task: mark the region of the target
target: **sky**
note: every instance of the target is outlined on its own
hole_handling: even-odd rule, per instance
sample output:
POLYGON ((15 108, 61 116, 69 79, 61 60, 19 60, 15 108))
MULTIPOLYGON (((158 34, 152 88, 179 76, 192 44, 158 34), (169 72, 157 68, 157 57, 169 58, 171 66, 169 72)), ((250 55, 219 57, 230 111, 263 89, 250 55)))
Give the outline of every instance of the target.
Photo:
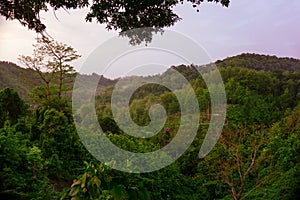
MULTIPOLYGON (((279 57, 289 57, 300 58, 300 0, 274 0, 270 1, 262 0, 231 0, 230 6, 227 8, 215 3, 204 3, 200 5, 198 13, 189 3, 180 4, 174 8, 175 12, 183 19, 169 29, 178 32, 192 39, 204 48, 213 61, 220 60, 225 58, 243 53, 254 53, 270 55, 275 55, 279 57)), ((47 27, 47 33, 56 40, 68 44, 77 50, 83 56, 72 64, 78 71, 83 65, 91 53, 100 45, 112 38, 117 36, 119 32, 113 31, 106 31, 105 26, 94 22, 93 23, 85 22, 84 18, 88 10, 86 9, 67 11, 61 10, 54 12, 42 13, 42 19, 47 27)), ((0 60, 5 61, 10 61, 20 65, 17 59, 20 55, 31 55, 35 41, 36 33, 20 25, 18 21, 7 21, 0 16, 0 60)), ((119 70, 112 70, 108 76, 112 78, 120 76, 119 70)), ((167 64, 174 65, 181 63, 171 61, 167 64)), ((143 58, 142 54, 135 57, 143 58)), ((92 73, 92 71, 88 71, 85 73, 92 73)))

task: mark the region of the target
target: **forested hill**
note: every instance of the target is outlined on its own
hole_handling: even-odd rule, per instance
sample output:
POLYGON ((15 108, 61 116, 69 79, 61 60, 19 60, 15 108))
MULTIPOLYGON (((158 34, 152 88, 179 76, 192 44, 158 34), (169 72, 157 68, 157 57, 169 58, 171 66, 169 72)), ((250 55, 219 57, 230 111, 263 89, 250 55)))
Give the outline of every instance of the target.
MULTIPOLYGON (((82 92, 72 108, 69 99, 65 92, 70 92, 72 81, 69 76, 65 76, 63 87, 59 87, 59 80, 54 79, 51 83, 52 88, 46 86, 34 88, 32 98, 35 105, 30 110, 18 94, 22 90, 26 92, 39 83, 34 71, 20 68, 14 64, 1 62, 0 75, 1 87, 15 87, 17 91, 7 88, 0 91, 0 199, 60 199, 64 200, 77 199, 93 200, 98 199, 162 200, 169 199, 189 199, 193 200, 216 199, 224 200, 233 199, 239 200, 262 199, 283 200, 300 199, 300 73, 297 59, 283 59, 266 56, 244 54, 218 62, 226 94, 226 121, 219 121, 219 112, 211 113, 211 97, 218 97, 222 84, 212 84, 207 88, 204 77, 215 78, 216 72, 208 73, 201 77, 197 70, 209 71, 209 68, 192 65, 173 66, 163 74, 146 77, 131 76, 121 79, 121 93, 114 93, 122 100, 127 100, 125 94, 135 89, 135 83, 148 83, 137 89, 129 100, 129 105, 115 104, 119 113, 113 113, 112 106, 113 85, 117 80, 102 79, 94 105, 88 99, 89 87, 76 87, 82 92), (98 124, 111 144, 125 151, 137 153, 151 153, 167 147, 177 137, 180 130, 185 130, 179 136, 179 144, 188 144, 186 140, 192 132, 191 128, 196 124, 198 128, 190 146, 181 157, 167 167, 148 173, 127 173, 109 168, 106 164, 124 167, 127 171, 138 172, 141 168, 148 169, 155 169, 160 161, 174 159, 173 155, 179 155, 182 147, 172 149, 164 154, 142 162, 133 156, 126 158, 126 165, 119 165, 119 155, 113 155, 110 162, 104 163, 98 161, 85 147, 92 148, 101 156, 111 154, 110 148, 99 148, 99 128, 98 124), (222 132, 211 152, 199 160, 199 151, 206 140, 210 142, 216 139, 213 135, 208 135, 209 125, 223 123, 222 132), (189 81, 192 90, 176 76, 175 69, 189 81), (150 131, 146 128, 149 124, 154 124, 156 133, 149 138, 150 131), (155 79, 171 85, 171 89, 155 83, 155 79), (191 101, 195 96, 199 104, 199 112, 191 101), (165 113, 152 107, 157 104, 163 106, 165 113), (124 116, 129 112, 133 125, 124 116), (118 122, 126 126, 126 132, 121 129, 118 122), (140 133, 139 138, 127 133, 140 133), (217 123, 210 123, 213 116, 217 123), (99 123, 95 123, 95 114, 99 123), (80 136, 76 130, 82 130, 80 136), (156 124, 150 121, 155 118, 156 124), (142 128, 138 130, 134 124, 142 128), (182 104, 185 108, 182 113, 182 104)), ((81 75, 79 81, 89 84, 101 76, 95 73, 91 75, 81 75)))
POLYGON ((243 54, 227 58, 221 61, 217 61, 216 63, 218 67, 229 67, 227 66, 236 67, 240 67, 257 70, 272 71, 276 70, 289 71, 295 71, 299 72, 300 70, 300 61, 299 59, 289 58, 279 58, 275 56, 264 55, 256 54, 244 53, 246 54, 243 54))
POLYGON ((6 87, 12 88, 12 89, 16 90, 21 97, 26 98, 30 91, 35 87, 41 84, 43 84, 42 83, 38 77, 36 76, 34 71, 30 69, 26 69, 22 68, 11 62, 8 62, 0 61, 0 90, 6 87))
MULTIPOLYGON (((276 70, 289 71, 295 71, 300 72, 300 60, 292 58, 279 58, 275 56, 262 55, 256 54, 251 54, 247 53, 227 58, 221 61, 217 61, 216 63, 218 67, 238 67, 252 69, 257 70, 272 71, 276 70)), ((0 61, 0 89, 7 87, 9 87, 17 91, 22 98, 28 99, 28 95, 33 88, 37 86, 42 84, 41 80, 34 71, 30 69, 26 69, 22 68, 15 64, 11 62, 0 61)), ((199 75, 194 68, 181 65, 174 68, 182 73, 189 79, 195 79, 199 75)), ((113 85, 117 80, 112 80, 102 77, 100 80, 100 86, 107 87, 113 85)), ((94 78, 99 75, 94 73, 91 75, 81 75, 86 79, 94 78)))
MULTIPOLYGON (((28 99, 28 94, 31 92, 33 88, 42 84, 43 83, 40 78, 34 70, 22 68, 15 64, 15 63, 3 61, 0 61, 0 90, 6 87, 12 88, 13 89, 18 92, 19 95, 24 99, 28 99)), ((111 80, 104 77, 101 77, 100 82, 99 84, 104 87, 112 86, 115 82, 115 80, 111 80)), ((82 80, 86 79, 90 79, 99 78, 97 74, 93 73, 92 75, 80 75, 82 76, 82 80)))

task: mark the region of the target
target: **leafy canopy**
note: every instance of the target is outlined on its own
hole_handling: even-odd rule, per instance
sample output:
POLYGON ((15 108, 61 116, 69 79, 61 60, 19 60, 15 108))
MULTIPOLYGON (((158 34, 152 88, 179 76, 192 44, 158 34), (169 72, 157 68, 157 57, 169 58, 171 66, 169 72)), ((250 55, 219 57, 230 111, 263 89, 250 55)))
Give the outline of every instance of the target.
MULTIPOLYGON (((92 2, 87 0, 69 0, 65 1, 57 0, 1 0, 0 5, 0 14, 8 20, 18 20, 23 25, 37 32, 43 32, 47 26, 41 21, 40 14, 43 11, 47 12, 51 8, 55 11, 61 8, 65 10, 83 8, 88 7, 90 10, 85 19, 90 22, 94 19, 98 22, 105 25, 108 30, 114 29, 124 31, 136 28, 149 27, 159 29, 170 26, 180 20, 179 16, 173 12, 172 8, 179 3, 184 3, 184 0, 104 0, 93 0, 92 2)), ((220 3, 228 8, 230 0, 207 0, 207 2, 211 2, 220 3)), ((194 8, 201 4, 204 0, 186 0, 186 2, 191 2, 194 8)))
POLYGON ((9 120, 11 124, 15 124, 16 123, 18 118, 22 115, 25 114, 26 108, 26 106, 24 102, 19 96, 17 92, 12 89, 8 88, 4 88, 4 89, 0 91, 0 128, 4 126, 5 121, 9 120))

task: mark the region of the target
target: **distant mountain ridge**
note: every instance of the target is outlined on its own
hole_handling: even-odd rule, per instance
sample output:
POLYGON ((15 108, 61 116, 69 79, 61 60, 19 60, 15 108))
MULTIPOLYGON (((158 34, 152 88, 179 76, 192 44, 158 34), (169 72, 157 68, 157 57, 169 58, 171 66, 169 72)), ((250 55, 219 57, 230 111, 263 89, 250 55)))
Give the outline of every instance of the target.
POLYGON ((217 61, 215 62, 218 67, 229 67, 227 66, 236 67, 240 67, 257 70, 272 71, 276 70, 287 71, 295 71, 300 72, 300 61, 299 59, 283 57, 284 58, 274 56, 257 54, 249 53, 245 53, 236 56, 225 58, 227 59, 217 61))
MULTIPOLYGON (((300 72, 300 60, 293 58, 279 58, 275 56, 263 55, 257 54, 246 53, 235 56, 226 58, 227 59, 216 61, 215 64, 219 67, 238 67, 251 69, 256 70, 272 71, 276 70, 287 71, 295 71, 300 72)), ((22 98, 28 99, 28 95, 33 88, 42 84, 42 82, 39 78, 34 70, 30 69, 25 69, 20 67, 12 62, 0 61, 0 90, 6 87, 9 87, 17 91, 22 98)), ((91 75, 80 75, 83 80, 96 80, 101 77, 99 84, 102 87, 99 89, 114 85, 118 80, 112 80, 99 75, 95 73, 91 75)), ((196 78, 198 74, 192 66, 187 67, 183 65, 173 67, 180 72, 184 72, 184 75, 190 79, 196 78)))

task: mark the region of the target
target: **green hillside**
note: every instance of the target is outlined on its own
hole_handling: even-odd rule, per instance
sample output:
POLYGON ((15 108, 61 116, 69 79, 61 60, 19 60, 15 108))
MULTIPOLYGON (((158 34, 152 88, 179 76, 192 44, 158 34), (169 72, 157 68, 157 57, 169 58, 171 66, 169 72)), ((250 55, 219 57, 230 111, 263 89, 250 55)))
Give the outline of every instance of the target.
POLYGON ((227 66, 236 67, 242 67, 250 69, 258 70, 271 71, 277 70, 288 71, 295 71, 299 72, 300 70, 300 61, 299 59, 289 58, 279 58, 275 56, 265 55, 255 54, 245 53, 243 54, 227 58, 221 61, 217 61, 216 63, 218 67, 229 67, 227 66))
MULTIPOLYGON (((219 67, 238 67, 252 69, 256 70, 273 71, 293 71, 300 72, 300 60, 292 58, 279 58, 275 56, 262 55, 256 54, 251 54, 247 53, 227 58, 221 61, 217 61, 216 64, 219 67)), ((17 91, 22 98, 28 99, 28 95, 33 88, 43 83, 42 82, 34 71, 30 69, 25 69, 20 67, 14 63, 4 61, 0 61, 0 89, 7 87, 11 88, 17 91)), ((182 65, 174 67, 174 68, 185 76, 188 80, 192 80, 199 76, 197 70, 193 67, 187 67, 182 65)), ((114 84, 117 80, 111 80, 104 77, 101 77, 99 85, 106 87, 114 84)), ((93 73, 92 75, 82 75, 84 79, 90 79, 99 78, 97 74, 93 73)))
POLYGON ((27 99, 29 92, 35 87, 41 84, 43 84, 42 83, 35 72, 36 71, 34 71, 30 69, 25 69, 20 67, 15 64, 10 62, 0 61, 0 89, 7 87, 11 88, 18 92, 21 97, 27 99))
MULTIPOLYGON (((89 87, 80 87, 84 83, 92 84, 101 75, 81 75, 76 89, 83 92, 79 95, 81 102, 72 107, 68 96, 58 96, 56 84, 48 91, 43 87, 38 87, 34 94, 36 107, 29 108, 14 90, 7 88, 0 91, 0 199, 83 199, 92 200, 97 199, 142 200, 189 199, 193 200, 220 199, 225 200, 232 199, 241 200, 266 199, 281 200, 300 199, 300 81, 299 60, 251 54, 243 54, 217 62, 224 84, 213 84, 210 91, 197 71, 201 66, 174 66, 161 75, 142 77, 135 76, 121 79, 121 93, 114 93, 115 97, 130 103, 117 102, 117 107, 113 107, 111 98, 116 80, 110 80, 102 77, 94 105, 87 96, 89 87), (99 143, 99 126, 100 126, 106 137, 114 145, 128 152, 150 153, 166 147, 177 138, 179 148, 170 149, 155 159, 140 160, 133 156, 121 156, 103 143, 99 143), (142 172, 136 169, 147 169, 173 157, 183 149, 182 145, 192 133, 196 133, 193 141, 180 158, 164 168, 146 173, 131 173, 115 170, 118 166, 124 166, 125 171, 134 172, 142 172), (220 121, 220 112, 212 113, 211 98, 211 90, 217 95, 221 85, 225 87, 227 102, 226 120, 220 121), (166 87, 151 83, 138 88, 128 100, 125 94, 136 86, 133 81, 147 81, 144 79, 159 80, 172 84, 172 91, 166 87), (204 142, 217 142, 211 151, 203 158, 199 158, 199 151, 204 142), (221 123, 221 137, 207 136, 208 128, 221 123), (158 128, 154 135, 148 138, 149 130, 144 128, 154 121, 159 122, 154 124, 154 128, 158 128), (179 71, 190 83, 182 83, 174 71, 179 71), (156 103, 164 107, 166 118, 160 110, 151 109, 156 103), (105 157, 115 156, 106 162, 97 160, 93 155, 105 157), (199 104, 199 111, 191 100, 195 96, 199 104), (134 125, 124 117, 128 110, 134 125), (86 148, 97 150, 91 154, 86 148), (131 133, 138 133, 141 138, 135 137, 131 133), (179 129, 184 131, 182 135, 178 135, 179 129), (187 84, 192 87, 193 91, 187 89, 187 84), (125 124, 126 130, 122 129, 121 123, 125 124), (215 116, 216 123, 210 121, 215 116), (79 135, 78 129, 85 133, 79 135), (120 112, 112 114, 114 109, 120 112), (136 129, 136 123, 142 129, 136 129), (191 129, 195 124, 197 129, 191 129), (95 120, 95 113, 99 123, 95 120)), ((32 71, 20 68, 14 64, 1 62, 1 87, 12 87, 25 97, 33 86, 40 84, 32 71)), ((214 77, 216 73, 207 69, 203 77, 214 77)))
MULTIPOLYGON (((0 61, 0 90, 7 87, 11 88, 18 92, 21 98, 28 100, 29 99, 28 95, 32 90, 33 88, 42 84, 43 83, 36 72, 34 71, 35 70, 22 68, 15 64, 15 63, 3 61, 0 61)), ((98 75, 94 73, 91 75, 80 75, 82 80, 89 80, 100 79, 99 85, 101 91, 101 88, 113 85, 116 81, 115 80, 111 80, 99 75, 98 75)))

